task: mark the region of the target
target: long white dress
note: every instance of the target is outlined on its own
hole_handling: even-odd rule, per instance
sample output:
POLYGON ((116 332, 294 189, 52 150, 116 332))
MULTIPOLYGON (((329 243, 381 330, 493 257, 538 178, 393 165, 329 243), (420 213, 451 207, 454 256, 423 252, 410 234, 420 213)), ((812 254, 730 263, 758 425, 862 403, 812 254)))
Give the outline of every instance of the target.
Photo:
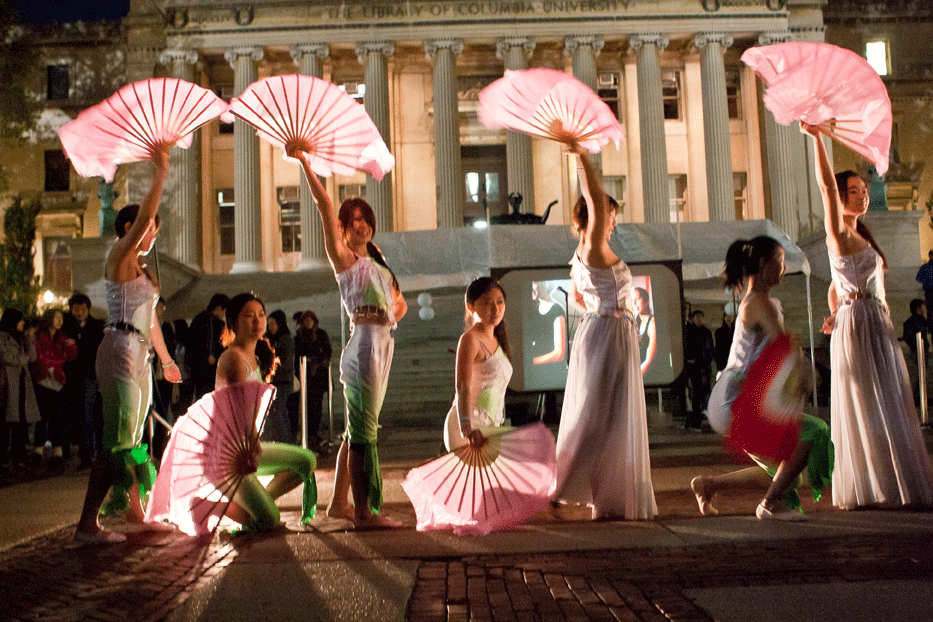
POLYGON ((461 434, 461 424, 467 424, 471 430, 502 426, 504 419, 504 399, 507 386, 513 371, 511 363, 500 346, 492 353, 486 352, 487 356, 481 363, 474 363, 475 378, 479 385, 474 402, 468 413, 458 413, 458 396, 455 395, 453 404, 446 417, 444 433, 444 442, 448 451, 469 443, 461 434))
POLYGON ((593 506, 593 517, 623 517, 630 520, 653 518, 657 513, 651 478, 644 386, 640 370, 638 335, 633 316, 627 305, 631 297, 631 272, 622 260, 610 268, 595 268, 587 266, 575 255, 571 262, 571 278, 576 289, 583 296, 586 311, 574 338, 557 442, 557 458, 558 466, 556 500, 593 506))
POLYGON ((903 357, 896 338, 886 305, 882 260, 872 246, 843 257, 829 252, 833 282, 839 300, 831 342, 831 432, 836 458, 832 480, 833 504, 845 509, 870 504, 900 505, 905 504, 933 505, 933 471, 922 436, 903 357), (865 297, 849 300, 846 295, 857 294, 865 297))

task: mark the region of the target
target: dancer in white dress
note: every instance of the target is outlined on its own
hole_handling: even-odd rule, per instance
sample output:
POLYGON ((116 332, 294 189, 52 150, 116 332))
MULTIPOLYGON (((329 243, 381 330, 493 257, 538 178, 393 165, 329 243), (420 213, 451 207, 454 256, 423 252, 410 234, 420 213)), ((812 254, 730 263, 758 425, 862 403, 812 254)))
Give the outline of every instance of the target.
MULTIPOLYGON (((334 271, 343 305, 351 324, 351 336, 341 357, 340 374, 347 406, 345 438, 338 452, 333 496, 327 511, 328 516, 353 520, 356 529, 396 527, 399 523, 378 513, 382 502, 382 483, 376 446, 379 417, 386 390, 394 349, 394 332, 398 321, 407 313, 407 305, 395 278, 372 239, 376 230, 375 216, 369 204, 358 198, 345 200, 336 214, 325 189, 304 158, 299 158, 322 220, 325 250, 334 271), (352 491, 353 508, 346 497, 352 491)), ((302 146, 287 146, 288 156, 296 157, 302 146)))
POLYGON ((557 442, 557 486, 554 501, 591 505, 593 518, 651 519, 657 512, 651 478, 644 389, 640 366, 639 338, 632 313, 628 306, 631 296, 631 275, 627 265, 610 250, 608 240, 614 226, 618 204, 604 194, 600 177, 594 170, 586 153, 572 140, 567 139, 568 149, 578 156, 583 195, 574 208, 573 218, 580 240, 571 263, 572 299, 586 311, 574 338, 557 442))
POLYGON ((497 282, 487 276, 472 281, 466 292, 465 301, 469 326, 460 339, 457 351, 456 382, 456 396, 445 421, 444 442, 448 451, 471 443, 476 447, 481 446, 483 441, 482 430, 501 426, 504 421, 504 396, 513 370, 509 357, 509 346, 503 317, 505 310, 505 294, 497 282))
POLYGON ((817 157, 817 177, 824 199, 826 238, 833 281, 830 291, 830 307, 833 314, 824 325, 824 331, 831 331, 831 431, 836 454, 836 460, 832 483, 834 505, 847 509, 868 506, 892 507, 933 505, 933 470, 922 436, 902 353, 898 345, 885 300, 884 273, 886 261, 866 226, 856 219, 868 210, 868 192, 864 181, 849 170, 834 177, 826 149, 816 127, 802 124, 803 131, 813 136, 817 157))
POLYGON ((154 311, 158 297, 158 286, 140 258, 152 249, 159 227, 158 208, 168 169, 168 154, 158 150, 150 157, 155 169, 152 186, 141 205, 126 206, 118 213, 115 224, 118 237, 107 258, 104 270, 109 319, 108 328, 97 354, 96 367, 103 407, 103 450, 93 464, 81 516, 75 534, 75 541, 94 543, 109 543, 125 541, 125 535, 102 529, 97 521, 100 508, 110 488, 128 493, 127 519, 141 523, 144 513, 140 493, 140 484, 151 488, 154 471, 144 451, 140 451, 144 423, 151 400, 151 370, 149 352, 150 345, 160 358, 166 380, 175 383, 181 382, 180 372, 166 349, 154 311))
MULTIPOLYGON (((735 322, 735 331, 727 364, 711 393, 708 410, 708 419, 715 430, 722 434, 728 433, 732 418, 732 406, 744 387, 750 367, 784 331, 783 318, 778 301, 770 297, 771 289, 780 284, 784 271, 784 250, 776 240, 767 236, 760 236, 749 240, 738 240, 729 247, 725 263, 725 286, 742 296, 735 322)), ((800 498, 796 491, 802 471, 806 468, 815 500, 820 500, 823 486, 828 485, 833 463, 833 452, 827 424, 814 416, 804 415, 798 444, 791 456, 777 464, 748 453, 762 468, 752 467, 714 476, 698 476, 690 482, 702 515, 719 514, 712 504, 713 497, 723 490, 756 488, 767 490, 756 511, 758 519, 800 520, 800 498)))

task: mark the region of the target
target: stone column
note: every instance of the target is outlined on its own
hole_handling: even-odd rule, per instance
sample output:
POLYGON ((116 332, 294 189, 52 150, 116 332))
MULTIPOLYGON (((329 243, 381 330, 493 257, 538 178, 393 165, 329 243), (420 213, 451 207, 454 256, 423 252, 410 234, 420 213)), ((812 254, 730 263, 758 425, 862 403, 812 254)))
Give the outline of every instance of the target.
MULTIPOLYGON (((360 43, 355 47, 359 62, 365 67, 365 85, 364 108, 375 124, 387 146, 391 147, 390 108, 387 59, 394 54, 394 44, 386 42, 360 43)), ((394 230, 394 220, 392 194, 391 171, 380 182, 367 175, 366 182, 366 199, 373 209, 375 214, 377 232, 386 232, 394 230)))
MULTIPOLYGON (((795 242, 798 237, 800 226, 797 210, 797 179, 795 173, 794 157, 803 157, 803 152, 795 150, 795 146, 799 145, 801 135, 795 123, 785 127, 777 123, 772 113, 765 108, 763 112, 764 118, 767 163, 765 167, 769 179, 771 206, 771 220, 795 242)), ((759 36, 758 44, 763 45, 795 40, 791 32, 783 33, 766 33, 759 36)))
POLYGON ((734 196, 727 96, 723 55, 734 39, 729 35, 708 33, 697 35, 694 40, 694 45, 700 52, 701 76, 705 151, 709 212, 709 221, 730 221, 735 220, 734 196))
MULTIPOLYGON (((529 135, 507 130, 506 144, 507 162, 507 193, 519 192, 522 196, 522 211, 526 213, 534 213, 535 204, 534 189, 532 143, 529 135)), ((527 68, 527 58, 535 48, 535 42, 528 38, 508 38, 497 41, 497 57, 504 60, 505 70, 521 70, 527 68)))
POLYGON ((663 112, 662 88, 659 52, 666 48, 669 42, 667 38, 659 34, 633 36, 629 42, 636 55, 636 61, 643 195, 645 222, 670 222, 670 199, 668 189, 668 170, 666 150, 666 135, 663 112))
MULTIPOLYGON (((308 184, 302 173, 299 184, 301 255, 297 270, 307 270, 329 266, 324 247, 324 240, 321 220, 313 201, 308 184)), ((321 78, 323 74, 320 61, 329 57, 329 49, 327 45, 319 44, 300 44, 292 47, 290 53, 301 74, 321 78)))
MULTIPOLYGON (((598 85, 598 76, 596 64, 596 58, 604 45, 604 40, 601 36, 585 35, 581 36, 572 36, 565 38, 564 47, 564 54, 572 57, 572 70, 575 77, 595 92, 598 85)), ((594 166, 598 171, 602 171, 601 162, 601 154, 591 154, 591 159, 594 166)))
MULTIPOLYGON (((162 211, 163 232, 160 237, 169 255, 190 266, 200 267, 200 253, 199 234, 201 221, 200 152, 200 132, 196 129, 192 135, 192 143, 188 149, 173 147, 170 152, 170 173, 166 192, 168 203, 162 211)), ((168 66, 173 77, 194 83, 194 67, 198 60, 197 52, 190 49, 163 50, 159 60, 160 64, 168 66)))
MULTIPOLYGON (((262 271, 260 172, 259 153, 259 139, 253 127, 237 118, 234 125, 234 138, 235 260, 231 270, 232 274, 262 271)), ((263 59, 263 49, 253 46, 238 46, 227 50, 224 57, 234 70, 234 95, 239 97, 258 77, 257 63, 263 59)))
POLYGON ((425 50, 429 61, 433 59, 433 99, 435 142, 434 146, 436 186, 437 218, 437 228, 463 227, 464 181, 462 177, 461 163, 456 65, 455 59, 463 50, 463 42, 458 40, 435 40, 425 43, 425 50))

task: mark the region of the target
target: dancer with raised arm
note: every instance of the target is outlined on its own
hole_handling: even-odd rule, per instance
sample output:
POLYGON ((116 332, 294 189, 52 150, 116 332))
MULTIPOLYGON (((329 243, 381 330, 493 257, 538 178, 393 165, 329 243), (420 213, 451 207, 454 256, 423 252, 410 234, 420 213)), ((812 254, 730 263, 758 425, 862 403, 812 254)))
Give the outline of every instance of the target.
POLYGON ((456 396, 445 421, 444 442, 448 452, 467 443, 479 448, 483 442, 483 429, 498 427, 504 423, 505 392, 513 371, 510 359, 510 349, 503 317, 505 312, 505 293, 499 284, 489 277, 480 277, 469 285, 465 294, 466 328, 458 343, 456 369, 456 396))
POLYGON ((651 519, 657 512, 651 478, 644 389, 640 366, 639 338, 629 303, 631 299, 631 274, 626 264, 610 250, 608 242, 619 204, 604 194, 600 177, 591 164, 589 157, 571 137, 562 142, 577 156, 583 194, 573 209, 573 226, 579 237, 579 243, 571 261, 572 299, 586 310, 573 341, 557 444, 557 486, 554 501, 591 505, 593 518, 651 519))
POLYGON ((829 295, 832 315, 824 324, 824 331, 831 331, 831 433, 837 456, 832 482, 833 504, 844 509, 870 507, 933 506, 933 471, 920 428, 902 353, 896 338, 885 299, 884 272, 887 266, 885 258, 866 225, 857 219, 867 211, 869 199, 865 182, 850 170, 834 176, 828 154, 817 127, 801 123, 802 131, 813 137, 817 156, 816 173, 826 212, 824 222, 833 283, 829 295))
POLYGON ((166 151, 157 151, 150 157, 155 169, 152 186, 141 205, 126 206, 118 213, 115 223, 118 238, 107 257, 104 274, 109 318, 106 332, 97 353, 96 370, 102 399, 104 424, 102 450, 92 465, 85 501, 75 535, 76 542, 111 543, 125 541, 125 535, 102 529, 97 520, 101 505, 112 486, 116 501, 128 494, 127 520, 141 522, 144 515, 141 497, 151 489, 155 473, 146 451, 141 448, 143 426, 151 401, 151 379, 150 348, 154 348, 161 361, 166 380, 177 384, 181 379, 180 372, 165 347, 154 311, 158 296, 158 283, 140 258, 152 249, 159 226, 157 211, 168 170, 168 156, 166 151))
MULTIPOLYGON (((730 246, 725 260, 724 284, 742 297, 735 320, 735 330, 728 361, 711 394, 708 410, 709 420, 719 432, 727 432, 732 418, 731 408, 746 382, 760 381, 748 378, 749 367, 784 333, 783 318, 778 301, 770 297, 771 289, 779 284, 783 276, 785 251, 777 241, 766 235, 749 240, 738 240, 730 246)), ((752 453, 748 454, 761 468, 753 467, 715 476, 700 476, 692 479, 691 486, 703 515, 719 514, 712 504, 713 497, 721 491, 733 489, 766 488, 767 492, 757 507, 756 515, 759 519, 802 520, 799 497, 796 491, 802 472, 806 467, 815 500, 819 500, 823 487, 829 483, 833 465, 833 450, 826 422, 809 415, 803 415, 799 440, 790 457, 776 464, 752 453)))
POLYGON ((328 516, 351 519, 357 529, 396 527, 399 523, 379 514, 382 500, 382 483, 376 444, 379 416, 384 398, 394 349, 394 330, 408 309, 397 282, 379 250, 372 241, 376 229, 375 216, 369 204, 359 198, 345 200, 337 214, 324 187, 298 148, 290 147, 286 152, 300 161, 322 220, 326 252, 335 274, 343 304, 351 323, 351 335, 341 357, 340 372, 347 408, 345 438, 338 451, 333 498, 328 509, 328 516), (352 510, 347 497, 351 489, 353 500, 352 510))

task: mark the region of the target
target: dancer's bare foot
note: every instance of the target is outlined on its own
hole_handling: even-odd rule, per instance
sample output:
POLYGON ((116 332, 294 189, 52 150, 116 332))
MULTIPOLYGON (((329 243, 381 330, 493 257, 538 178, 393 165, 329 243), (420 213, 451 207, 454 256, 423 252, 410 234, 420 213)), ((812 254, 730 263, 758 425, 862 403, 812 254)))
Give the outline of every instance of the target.
POLYGON ((126 536, 120 533, 114 532, 97 527, 96 530, 91 530, 83 529, 79 527, 74 534, 74 541, 78 543, 87 544, 112 544, 121 543, 126 541, 126 536))
POLYGON ((705 484, 705 478, 699 476, 692 479, 690 486, 696 498, 700 513, 705 516, 714 515, 718 515, 719 511, 712 505, 712 495, 707 495, 705 484))
POLYGON ((355 521, 355 512, 352 506, 347 505, 339 506, 332 503, 325 512, 327 517, 332 518, 353 521, 355 521))
POLYGON ((381 515, 371 514, 364 517, 358 517, 354 519, 354 529, 358 531, 390 529, 400 528, 402 523, 396 520, 381 515))

